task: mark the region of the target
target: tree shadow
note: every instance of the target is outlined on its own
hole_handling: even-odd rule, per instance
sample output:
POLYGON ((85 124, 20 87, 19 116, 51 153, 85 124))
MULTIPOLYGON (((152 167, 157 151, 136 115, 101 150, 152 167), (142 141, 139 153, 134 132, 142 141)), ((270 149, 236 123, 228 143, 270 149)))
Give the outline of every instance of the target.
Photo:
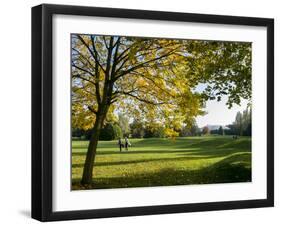
MULTIPOLYGON (((251 152, 251 149, 247 148, 248 149, 242 148, 235 148, 231 147, 231 148, 222 147, 218 147, 207 148, 207 149, 203 147, 201 148, 186 148, 181 150, 177 148, 173 148, 172 150, 158 150, 160 149, 152 150, 147 150, 143 151, 143 150, 138 151, 134 150, 120 152, 118 151, 98 151, 96 156, 101 155, 125 155, 146 154, 151 155, 158 154, 166 154, 187 155, 201 155, 199 156, 205 155, 209 155, 214 157, 218 157, 223 156, 227 154, 232 154, 238 152, 251 152)), ((72 152, 72 156, 84 156, 87 154, 84 152, 72 152)))
MULTIPOLYGON (((146 159, 122 161, 99 162, 95 162, 95 167, 98 166, 107 166, 122 165, 135 164, 140 163, 157 162, 162 161, 160 162, 167 161, 172 161, 174 160, 179 161, 192 160, 203 159, 216 158, 213 156, 198 156, 180 157, 181 156, 177 157, 160 158, 146 159)), ((74 163, 73 165, 72 163, 72 168, 79 168, 84 166, 84 164, 82 163, 74 163)))
MULTIPOLYGON (((186 148, 182 150, 178 150, 177 148, 173 148, 172 150, 164 150, 160 148, 162 147, 157 147, 160 149, 152 150, 134 150, 124 151, 120 152, 119 150, 113 151, 102 151, 98 150, 97 153, 97 155, 125 155, 144 154, 163 154, 175 153, 191 152, 198 151, 200 150, 193 148, 194 149, 189 148, 191 149, 186 148)), ((84 152, 72 152, 72 156, 84 156, 87 154, 84 152)))
POLYGON ((89 189, 120 188, 139 187, 164 186, 199 184, 227 183, 244 182, 251 182, 252 178, 251 167, 251 153, 237 153, 207 167, 196 170, 184 170, 168 168, 152 173, 148 173, 130 174, 118 177, 94 178, 92 184, 84 188, 79 182, 79 179, 72 179, 72 190, 89 189))
MULTIPOLYGON (((131 154, 154 154, 173 153, 177 153, 198 152, 203 153, 204 149, 210 152, 215 150, 219 151, 224 150, 229 150, 234 148, 232 147, 237 147, 241 151, 251 150, 251 142, 245 139, 234 140, 230 137, 218 139, 211 137, 209 138, 205 138, 201 140, 195 139, 179 139, 174 142, 170 140, 164 139, 160 139, 161 143, 159 145, 159 139, 150 138, 137 141, 134 143, 132 143, 132 147, 127 151, 119 152, 119 147, 114 144, 103 147, 98 147, 97 155, 108 155, 131 154), (149 147, 152 149, 142 150, 137 150, 140 148, 147 148, 149 147), (107 150, 109 149, 116 149, 114 150, 107 150), (209 150, 211 146, 212 150, 209 150), (167 148, 171 147, 171 149, 167 148)), ((72 154, 74 156, 83 156, 87 153, 80 151, 73 151, 72 154)), ((81 146, 77 147, 74 147, 71 149, 76 150, 78 149, 83 150, 87 147, 81 146)))
MULTIPOLYGON (((194 152, 189 153, 189 151, 170 151, 166 152, 166 151, 159 152, 149 151, 150 154, 160 153, 165 154, 170 153, 177 154, 177 156, 176 157, 172 157, 156 158, 154 157, 150 159, 128 160, 116 161, 103 161, 95 162, 95 166, 105 166, 124 165, 142 163, 165 161, 174 161, 172 160, 181 161, 191 160, 206 159, 217 158, 235 154, 240 153, 243 153, 238 151, 233 149, 227 149, 222 150, 210 150, 206 151, 194 152)), ((71 168, 80 168, 84 166, 84 163, 73 163, 71 168)), ((136 154, 142 153, 144 152, 133 152, 136 154)), ((246 152, 242 152, 244 153, 248 153, 246 152)))

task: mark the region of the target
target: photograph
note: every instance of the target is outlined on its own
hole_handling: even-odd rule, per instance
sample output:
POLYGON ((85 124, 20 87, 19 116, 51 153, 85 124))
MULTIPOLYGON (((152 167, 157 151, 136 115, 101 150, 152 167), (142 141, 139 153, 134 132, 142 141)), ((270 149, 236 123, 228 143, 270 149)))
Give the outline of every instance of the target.
POLYGON ((252 138, 252 43, 234 41, 182 39, 159 37, 136 37, 101 34, 77 34, 71 33, 69 42, 71 47, 71 141, 71 190, 127 188, 228 183, 248 183, 252 181, 252 165, 251 156, 252 138))
POLYGON ((258 17, 248 13, 249 6, 243 14, 235 13, 226 15, 215 7, 214 11, 207 15, 197 10, 163 11, 158 7, 143 9, 118 6, 118 8, 76 5, 41 4, 32 7, 31 58, 31 95, 31 130, 31 217, 42 222, 183 213, 270 207, 274 206, 274 31, 274 18, 258 17))

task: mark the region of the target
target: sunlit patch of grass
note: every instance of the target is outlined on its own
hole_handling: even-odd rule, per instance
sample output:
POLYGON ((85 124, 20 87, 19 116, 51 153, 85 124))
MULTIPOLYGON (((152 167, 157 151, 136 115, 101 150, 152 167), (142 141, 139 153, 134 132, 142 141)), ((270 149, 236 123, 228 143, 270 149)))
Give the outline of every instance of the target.
MULTIPOLYGON (((218 183, 241 182, 247 182, 251 181, 251 137, 242 137, 237 140, 233 140, 231 136, 209 136, 207 137, 198 137, 178 138, 174 141, 162 138, 138 139, 130 139, 132 146, 128 152, 124 151, 120 153, 117 145, 117 141, 100 141, 98 147, 95 165, 93 171, 93 183, 86 189, 102 188, 136 187, 151 186, 161 186, 185 184, 201 184, 218 183)), ((86 141, 72 141, 72 189, 85 189, 80 183, 88 142, 86 141)))

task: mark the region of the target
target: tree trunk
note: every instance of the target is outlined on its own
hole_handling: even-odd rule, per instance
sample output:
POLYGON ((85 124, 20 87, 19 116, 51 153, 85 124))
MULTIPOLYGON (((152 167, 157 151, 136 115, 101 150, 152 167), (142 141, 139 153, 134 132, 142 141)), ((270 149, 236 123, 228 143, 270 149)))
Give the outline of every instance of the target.
MULTIPOLYGON (((83 174, 81 182, 81 184, 85 185, 93 183, 92 182, 93 168, 95 159, 97 146, 101 129, 105 118, 106 116, 107 110, 105 110, 100 112, 99 112, 96 117, 96 119, 92 133, 88 147, 85 163, 84 162, 83 174)), ((107 106, 106 109, 108 109, 107 106)))

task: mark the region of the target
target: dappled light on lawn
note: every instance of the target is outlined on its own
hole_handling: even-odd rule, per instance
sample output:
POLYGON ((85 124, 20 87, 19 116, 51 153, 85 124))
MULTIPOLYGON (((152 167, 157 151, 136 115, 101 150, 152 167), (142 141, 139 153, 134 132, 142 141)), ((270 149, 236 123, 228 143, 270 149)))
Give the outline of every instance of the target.
POLYGON ((88 142, 86 141, 73 141, 72 154, 72 189, 86 189, 136 187, 199 184, 225 183, 236 182, 251 182, 251 137, 242 137, 236 140, 229 136, 204 136, 198 137, 178 138, 174 141, 170 139, 162 138, 136 139, 131 139, 132 146, 128 151, 118 152, 117 141, 100 141, 98 146, 96 160, 94 168, 95 174, 91 184, 83 187, 80 183, 88 142))

